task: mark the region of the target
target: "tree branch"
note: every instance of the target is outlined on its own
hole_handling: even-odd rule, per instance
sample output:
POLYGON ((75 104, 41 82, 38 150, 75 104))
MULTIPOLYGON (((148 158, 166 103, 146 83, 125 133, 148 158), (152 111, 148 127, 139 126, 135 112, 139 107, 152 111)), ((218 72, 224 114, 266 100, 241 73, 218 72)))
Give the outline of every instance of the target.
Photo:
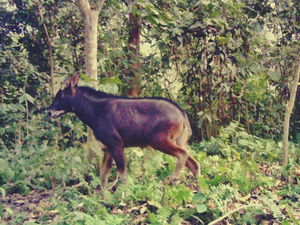
POLYGON ((296 96, 300 74, 300 56, 299 56, 296 62, 298 64, 297 67, 296 72, 293 83, 292 84, 292 88, 290 96, 290 99, 287 101, 285 114, 284 121, 283 141, 283 145, 282 162, 283 165, 286 166, 288 161, 288 145, 289 133, 289 129, 290 117, 293 110, 294 105, 296 96))
POLYGON ((88 0, 76 0, 77 3, 80 11, 83 18, 85 19, 90 12, 91 9, 90 4, 88 0))
POLYGON ((95 10, 98 12, 100 12, 104 2, 104 0, 98 0, 96 6, 95 5, 95 10))
POLYGON ((96 5, 91 7, 90 2, 89 4, 89 0, 76 0, 77 3, 82 16, 85 20, 86 18, 87 17, 90 12, 91 14, 91 10, 94 10, 98 15, 99 13, 100 12, 104 2, 104 0, 98 0, 96 5))
POLYGON ((219 218, 218 219, 213 221, 208 224, 208 225, 212 225, 216 224, 232 214, 240 210, 245 209, 251 207, 262 207, 262 205, 260 204, 252 204, 248 205, 245 205, 238 208, 234 210, 229 212, 223 216, 219 218))
POLYGON ((48 30, 48 29, 44 20, 44 18, 39 6, 37 2, 38 13, 40 17, 41 21, 43 24, 44 29, 47 39, 47 43, 49 54, 50 73, 51 81, 51 91, 54 96, 54 65, 52 53, 52 42, 54 34, 54 30, 52 36, 50 37, 48 30))

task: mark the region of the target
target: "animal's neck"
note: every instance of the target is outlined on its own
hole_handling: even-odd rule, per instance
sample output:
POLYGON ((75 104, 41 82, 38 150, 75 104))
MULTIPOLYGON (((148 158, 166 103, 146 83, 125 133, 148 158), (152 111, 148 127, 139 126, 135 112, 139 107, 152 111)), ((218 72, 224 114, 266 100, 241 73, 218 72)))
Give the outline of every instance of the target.
POLYGON ((100 106, 101 102, 102 101, 98 101, 91 96, 90 96, 86 93, 83 92, 79 90, 78 91, 75 98, 77 100, 73 102, 72 107, 72 111, 77 115, 79 119, 90 127, 92 128, 93 126, 94 123, 95 125, 96 112, 95 108, 100 106))

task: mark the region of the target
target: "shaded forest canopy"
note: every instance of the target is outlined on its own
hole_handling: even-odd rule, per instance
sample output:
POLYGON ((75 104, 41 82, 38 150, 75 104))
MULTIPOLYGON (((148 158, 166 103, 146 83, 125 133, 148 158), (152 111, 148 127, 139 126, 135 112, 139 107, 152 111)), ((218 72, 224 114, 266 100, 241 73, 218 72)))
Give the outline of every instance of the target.
MULTIPOLYGON (((200 141, 217 135, 220 127, 229 125, 231 121, 238 121, 250 132, 259 136, 280 140, 282 133, 283 110, 290 91, 290 85, 295 69, 295 60, 298 48, 299 15, 297 2, 250 1, 238 2, 233 1, 187 2, 155 1, 133 2, 128 7, 121 1, 116 4, 106 0, 99 15, 98 38, 98 76, 107 86, 103 90, 115 92, 125 90, 129 84, 127 73, 131 63, 140 62, 141 78, 141 96, 162 96, 176 101, 184 107, 189 115, 194 132, 193 141, 200 141), (141 51, 128 59, 131 50, 127 48, 131 36, 128 13, 140 16, 141 43, 138 47, 141 51)), ((1 4, 1 82, 4 86, 1 88, 2 104, 17 103, 19 98, 26 93, 35 99, 35 107, 29 103, 29 108, 46 106, 49 102, 50 84, 49 46, 51 46, 54 63, 55 78, 53 82, 78 70, 84 71, 84 28, 77 6, 71 1, 37 2, 15 1, 1 4)), ((296 140, 299 127, 298 100, 291 122, 291 137, 296 140)))

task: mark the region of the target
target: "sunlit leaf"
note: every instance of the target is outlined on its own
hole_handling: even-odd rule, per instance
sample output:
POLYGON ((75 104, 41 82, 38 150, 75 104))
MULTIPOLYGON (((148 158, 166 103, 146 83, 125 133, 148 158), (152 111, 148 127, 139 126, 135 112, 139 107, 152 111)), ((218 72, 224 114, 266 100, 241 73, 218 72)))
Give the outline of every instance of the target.
POLYGON ((139 157, 142 157, 144 155, 142 150, 139 148, 133 148, 132 151, 134 153, 139 157))
POLYGON ((225 37, 218 37, 217 40, 218 40, 218 44, 223 45, 228 43, 229 41, 229 39, 225 37))
POLYGON ((197 204, 197 207, 196 208, 198 213, 202 213, 207 211, 207 206, 206 205, 201 203, 202 204, 197 204))
POLYGON ((275 81, 279 81, 281 77, 281 75, 276 71, 268 71, 268 73, 267 73, 270 78, 275 81))
POLYGON ((22 103, 26 100, 32 103, 33 105, 34 103, 34 98, 27 93, 24 93, 19 99, 19 103, 22 103))
POLYGON ((104 92, 113 94, 117 94, 119 89, 118 88, 117 84, 115 83, 105 83, 107 84, 103 84, 99 85, 99 89, 104 92))
POLYGON ((202 193, 198 193, 194 195, 192 199, 193 202, 195 203, 199 202, 203 202, 206 201, 206 196, 202 193))
POLYGON ((0 112, 4 114, 6 114, 6 111, 8 111, 8 106, 7 108, 6 104, 0 104, 0 112))
POLYGON ((3 198, 4 200, 6 196, 6 192, 5 189, 4 189, 0 187, 0 190, 3 198))
POLYGON ((4 216, 3 215, 3 207, 1 202, 0 204, 0 217, 4 216))
POLYGON ((20 104, 11 104, 7 105, 7 109, 8 107, 9 109, 17 111, 18 110, 22 112, 25 112, 26 110, 24 106, 20 104))
POLYGON ((179 27, 176 27, 172 29, 173 35, 176 35, 181 36, 181 35, 183 32, 183 30, 178 28, 179 27))
POLYGON ((100 83, 103 84, 113 83, 121 85, 123 85, 122 81, 120 80, 118 76, 114 76, 116 77, 105 77, 100 80, 100 83))
POLYGON ((14 215, 14 211, 11 209, 13 208, 7 207, 6 206, 5 211, 7 211, 10 215, 14 215))
POLYGON ((190 26, 190 29, 194 29, 200 27, 201 28, 205 28, 206 26, 206 25, 198 21, 196 23, 190 26))
POLYGON ((198 182, 199 186, 200 186, 201 190, 205 191, 209 191, 209 187, 205 180, 203 179, 205 178, 199 177, 197 178, 198 182))

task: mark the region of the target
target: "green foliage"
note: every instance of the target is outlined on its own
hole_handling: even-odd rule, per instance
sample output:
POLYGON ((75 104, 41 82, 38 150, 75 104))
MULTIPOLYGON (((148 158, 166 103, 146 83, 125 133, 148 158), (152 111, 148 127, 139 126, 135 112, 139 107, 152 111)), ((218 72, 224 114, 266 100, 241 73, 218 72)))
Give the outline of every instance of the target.
MULTIPOLYGON (((36 121, 46 119, 42 117, 38 118, 34 116, 30 122, 21 126, 20 125, 15 128, 21 132, 25 132, 26 135, 22 135, 16 137, 16 144, 12 143, 5 144, 2 138, 1 143, 1 147, 5 150, 1 152, 0 160, 2 161, 0 171, 1 169, 1 177, 0 181, 2 185, 10 191, 22 193, 28 193, 31 188, 43 190, 52 186, 50 177, 55 177, 60 181, 64 180, 65 182, 69 183, 73 180, 80 179, 80 175, 85 171, 84 167, 78 165, 86 164, 85 158, 86 158, 84 149, 80 149, 72 147, 67 148, 67 143, 65 143, 66 149, 61 149, 57 146, 65 142, 59 136, 59 132, 55 131, 56 127, 44 127, 44 124, 35 122, 36 121), (51 138, 55 138, 57 142, 53 143, 51 138), (73 158, 69 158, 69 155, 73 155, 73 158), (66 165, 71 165, 71 167, 66 167, 66 165), (28 133, 26 134, 26 129, 28 129, 28 133), (73 166, 74 169, 70 170, 73 166), (52 135, 56 133, 58 135, 52 135)), ((67 133, 65 137, 70 136, 67 133)), ((75 132, 73 128, 71 132, 75 132)))
POLYGON ((141 15, 147 18, 150 25, 145 32, 148 39, 155 38, 156 42, 151 47, 160 53, 150 55, 146 62, 149 67, 145 70, 146 88, 147 94, 150 90, 154 95, 158 92, 159 80, 165 80, 165 93, 169 92, 174 84, 174 80, 179 79, 182 95, 182 100, 189 103, 189 115, 195 135, 194 140, 202 140, 217 135, 219 126, 226 126, 234 120, 238 120, 246 126, 248 132, 254 132, 260 136, 277 139, 281 138, 284 107, 289 88, 286 78, 291 78, 290 70, 294 70, 295 59, 297 51, 293 44, 299 45, 297 38, 293 38, 298 32, 299 26, 293 23, 293 27, 287 32, 289 19, 297 21, 295 16, 299 8, 286 7, 286 5, 298 5, 291 1, 283 3, 274 3, 250 1, 237 2, 233 1, 206 1, 202 2, 184 1, 175 2, 162 3, 144 2, 140 5, 146 9, 141 15), (266 28, 271 21, 273 30, 266 28), (290 35, 285 36, 280 34, 283 30, 290 35), (269 65, 275 65, 275 69, 269 65), (274 54, 268 55, 275 50, 274 54), (278 29, 282 26, 282 30, 278 29))
MULTIPOLYGON (((230 125, 225 128, 221 128, 219 136, 216 138, 211 138, 211 140, 206 142, 201 142, 195 145, 200 147, 201 151, 205 152, 209 155, 220 155, 227 158, 231 158, 233 160, 238 160, 245 159, 245 157, 250 156, 254 160, 269 160, 267 161, 275 160, 279 161, 281 159, 281 155, 282 143, 264 139, 259 137, 248 134, 243 127, 243 126, 233 121, 230 125)), ((291 143, 291 150, 295 153, 295 146, 291 143)))
MULTIPOLYGON (((114 81, 100 90, 116 92, 128 86, 126 74, 132 63, 140 61, 142 96, 162 96, 173 99, 184 105, 188 104, 188 113, 194 132, 193 140, 198 141, 217 136, 220 126, 228 126, 232 121, 236 120, 245 125, 246 131, 261 137, 279 140, 281 138, 284 107, 289 94, 291 80, 294 69, 294 63, 297 53, 299 26, 296 22, 299 9, 297 2, 287 1, 278 3, 250 1, 237 2, 216 0, 199 2, 189 1, 162 1, 140 1, 127 8, 122 2, 105 1, 99 17, 98 54, 98 70, 102 81, 114 81), (140 17, 141 39, 141 53, 129 61, 130 50, 127 45, 131 36, 128 27, 128 16, 129 12, 140 17)), ((35 3, 24 1, 13 1, 0 3, 4 22, 0 24, 4 34, 0 51, 1 75, 0 80, 3 85, 2 98, 16 104, 20 95, 28 94, 37 100, 49 93, 50 79, 47 74, 50 68, 49 57, 52 50, 54 67, 58 77, 84 68, 84 35, 83 24, 76 6, 73 2, 57 1, 53 5, 48 1, 40 0, 35 3)), ((297 142, 298 118, 296 102, 296 109, 291 122, 291 136, 297 142)), ((29 101, 29 109, 33 105, 29 101)), ((34 104, 40 104, 39 100, 34 104)))
MULTIPOLYGON (((174 159, 154 150, 130 148, 126 152, 129 176, 127 186, 119 184, 115 191, 107 191, 104 200, 98 190, 101 184, 93 166, 87 163, 87 148, 80 140, 85 139, 82 124, 76 120, 70 123, 70 117, 65 117, 61 122, 64 131, 68 130, 62 138, 58 128, 48 122, 44 115, 30 115, 30 120, 22 125, 20 129, 22 142, 12 142, 7 144, 1 140, 2 152, 0 156, 1 164, 0 170, 2 199, 0 210, 2 221, 8 221, 12 224, 19 224, 28 220, 29 213, 15 214, 13 202, 9 205, 5 200, 13 193, 19 193, 31 196, 33 190, 39 190, 43 193, 52 192, 49 196, 42 199, 43 204, 36 206, 35 223, 42 223, 52 220, 57 223, 62 224, 130 224, 134 221, 143 221, 153 224, 176 224, 186 221, 197 221, 203 225, 228 213, 230 221, 234 223, 246 223, 257 224, 266 219, 265 214, 279 222, 298 221, 291 212, 298 207, 297 201, 300 191, 299 185, 292 183, 294 172, 298 167, 297 161, 281 170, 285 177, 286 185, 278 185, 280 175, 276 163, 280 158, 267 156, 278 151, 277 144, 270 140, 265 140, 248 134, 236 123, 222 129, 219 136, 211 140, 193 145, 194 155, 202 165, 202 176, 198 180, 203 193, 193 193, 191 188, 193 181, 189 179, 183 174, 180 179, 182 184, 175 186, 169 186, 166 178, 170 175, 174 167, 174 159), (232 210, 257 201, 261 206, 252 207, 230 214, 232 210), (29 135, 23 135, 27 133, 26 125, 30 126, 29 135), (216 149, 214 142, 218 142, 219 147, 216 149), (267 159, 269 167, 265 167, 267 159), (287 210, 283 211, 284 206, 287 210)), ((298 158, 299 151, 294 150, 293 155, 298 158)), ((115 169, 113 169, 111 176, 115 176, 115 169)), ((291 148, 297 149, 291 142, 291 148)), ((16 112, 9 115, 21 114, 16 112)))
POLYGON ((203 203, 207 200, 206 199, 205 195, 201 193, 198 193, 194 195, 192 200, 193 204, 196 204, 197 211, 198 213, 202 213, 206 211, 207 211, 207 206, 203 203))

